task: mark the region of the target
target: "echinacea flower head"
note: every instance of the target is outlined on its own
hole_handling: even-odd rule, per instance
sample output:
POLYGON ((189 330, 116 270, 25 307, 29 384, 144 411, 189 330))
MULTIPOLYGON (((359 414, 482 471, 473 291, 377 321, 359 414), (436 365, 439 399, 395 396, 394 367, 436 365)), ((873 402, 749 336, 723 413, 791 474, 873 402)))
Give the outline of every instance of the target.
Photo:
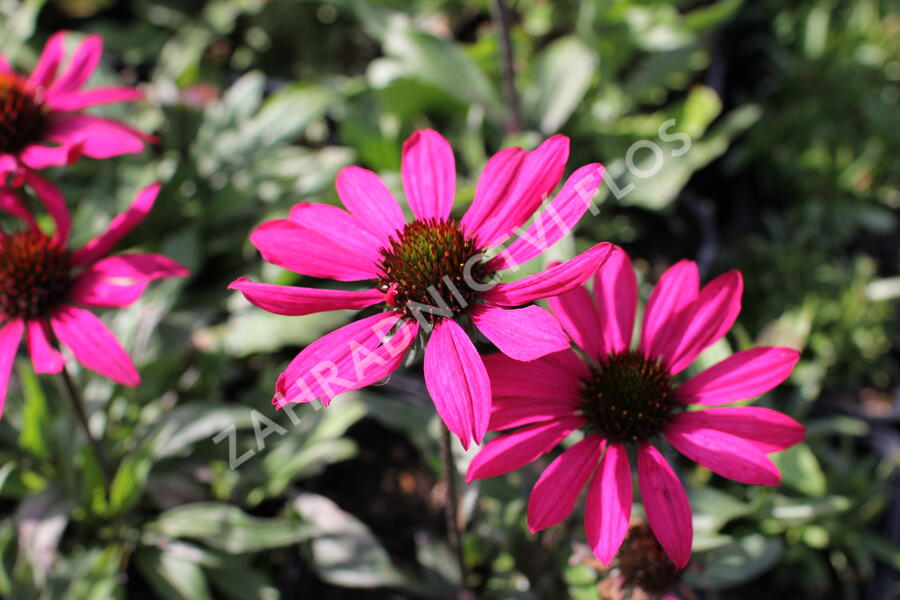
POLYGON ((700 288, 697 264, 684 260, 669 268, 654 288, 645 308, 639 343, 631 345, 638 300, 637 281, 627 254, 617 248, 594 279, 593 293, 583 286, 548 300, 553 313, 580 351, 564 350, 525 364, 499 354, 485 359, 494 390, 490 430, 513 430, 488 442, 470 465, 468 481, 505 474, 532 462, 555 448, 572 433, 582 431, 583 438, 559 455, 542 474, 529 496, 528 525, 535 532, 556 524, 571 512, 582 489, 586 486, 585 525, 588 541, 598 559, 608 564, 616 554, 627 531, 632 508, 632 472, 628 451, 637 458, 638 485, 649 525, 675 566, 683 569, 690 557, 692 537, 691 511, 684 488, 657 446, 663 439, 688 458, 726 478, 748 484, 777 485, 781 473, 766 454, 786 449, 804 439, 804 428, 786 415, 761 407, 718 407, 761 395, 786 380, 800 356, 794 349, 762 346, 737 353, 681 383, 678 376, 707 348, 727 333, 739 312, 743 281, 738 271, 727 272, 700 288))
POLYGON ((303 275, 342 281, 366 281, 368 290, 351 291, 272 285, 239 279, 229 287, 241 291, 251 303, 273 313, 295 316, 330 310, 377 307, 382 310, 328 334, 304 349, 277 379, 275 406, 318 400, 327 405, 335 395, 377 382, 396 370, 420 333, 426 339, 424 371, 427 388, 443 421, 467 448, 471 440, 480 443, 488 425, 491 391, 485 366, 465 328, 475 328, 509 357, 528 361, 569 347, 569 340, 558 323, 543 309, 528 303, 574 288, 587 280, 610 254, 610 244, 599 244, 569 261, 511 283, 495 283, 498 275, 538 256, 567 233, 590 206, 605 171, 599 163, 577 169, 542 211, 542 204, 560 182, 568 155, 568 138, 554 136, 529 153, 519 148, 504 149, 488 161, 478 182, 473 203, 460 220, 451 217, 456 190, 456 165, 449 143, 434 130, 416 131, 403 146, 401 181, 412 218, 407 221, 400 205, 376 173, 353 166, 341 171, 335 185, 346 210, 327 205, 299 203, 287 218, 260 225, 249 238, 267 261, 303 275))
POLYGON ((105 158, 142 151, 145 142, 152 141, 153 137, 117 121, 85 113, 84 109, 104 104, 134 101, 144 97, 140 90, 122 86, 83 88, 96 68, 102 53, 102 39, 96 35, 87 36, 74 51, 69 61, 65 61, 64 32, 58 32, 48 41, 33 71, 27 76, 16 73, 4 57, 0 54, 0 173, 28 168, 38 170, 53 166, 71 164, 82 154, 95 158, 105 158))
POLYGON ((158 183, 140 191, 129 210, 114 219, 105 233, 92 239, 82 249, 68 249, 71 218, 59 190, 33 173, 26 171, 25 179, 54 221, 55 231, 52 236, 44 233, 20 196, 11 189, 0 188, 0 210, 22 220, 24 228, 13 232, 0 231, 0 414, 4 405, 12 366, 20 343, 24 336, 35 371, 39 373, 60 373, 66 361, 60 352, 60 346, 66 346, 81 365, 126 386, 137 386, 141 379, 131 360, 109 329, 87 308, 115 308, 128 306, 138 299, 151 281, 162 278, 187 276, 189 271, 171 259, 158 254, 127 254, 109 255, 116 243, 144 219, 152 207, 159 190, 158 183))

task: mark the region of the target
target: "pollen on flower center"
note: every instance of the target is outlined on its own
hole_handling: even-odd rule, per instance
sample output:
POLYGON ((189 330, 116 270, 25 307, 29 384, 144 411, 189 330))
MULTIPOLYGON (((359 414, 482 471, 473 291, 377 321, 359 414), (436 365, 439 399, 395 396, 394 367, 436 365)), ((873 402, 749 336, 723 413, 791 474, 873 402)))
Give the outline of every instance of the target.
POLYGON ((0 239, 0 315, 16 318, 35 319, 47 316, 65 297, 72 285, 70 253, 59 243, 39 232, 18 232, 0 239))
POLYGON ((590 431, 599 434, 612 441, 644 441, 659 433, 669 421, 673 411, 678 405, 675 396, 675 385, 667 369, 657 361, 648 360, 639 352, 629 350, 610 355, 593 370, 592 378, 585 382, 581 410, 590 431))
POLYGON ((432 321, 439 316, 450 316, 460 314, 477 298, 479 291, 472 288, 471 282, 483 283, 493 274, 481 258, 482 251, 474 238, 468 236, 456 220, 428 219, 408 223, 403 230, 390 239, 389 246, 381 249, 382 258, 379 285, 386 292, 388 304, 402 308, 412 316, 417 307, 434 307, 433 311, 421 311, 422 315, 432 321))
POLYGON ((0 73, 0 154, 17 154, 23 151, 28 145, 39 142, 43 137, 47 122, 40 91, 32 89, 26 81, 13 74, 0 73))
POLYGON ((640 523, 632 526, 617 555, 617 563, 627 586, 635 586, 654 594, 662 593, 670 589, 679 582, 681 575, 680 571, 666 554, 650 527, 645 523, 640 523))

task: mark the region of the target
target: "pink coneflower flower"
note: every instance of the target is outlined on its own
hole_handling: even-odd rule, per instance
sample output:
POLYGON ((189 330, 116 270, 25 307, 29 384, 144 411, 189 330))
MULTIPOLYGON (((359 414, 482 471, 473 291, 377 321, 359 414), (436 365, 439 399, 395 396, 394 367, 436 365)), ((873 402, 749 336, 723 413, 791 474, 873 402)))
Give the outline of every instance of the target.
POLYGON ((610 253, 610 244, 600 244, 569 261, 512 283, 494 285, 494 277, 541 254, 570 230, 587 209, 602 179, 603 166, 592 163, 575 171, 549 205, 519 237, 494 257, 487 256, 534 215, 560 180, 568 155, 568 138, 553 136, 531 152, 509 147, 489 160, 478 182, 472 206, 461 220, 450 219, 456 188, 455 160, 448 141, 431 129, 415 132, 402 147, 402 183, 414 219, 407 222, 397 201, 376 174, 358 167, 346 167, 337 177, 337 191, 348 212, 325 204, 296 204, 288 219, 270 221, 258 227, 249 238, 267 261, 304 275, 343 281, 370 281, 365 292, 269 285, 240 278, 229 287, 240 290, 251 303, 273 313, 295 316, 336 309, 360 309, 378 305, 384 310, 328 334, 303 350, 277 379, 275 406, 318 400, 327 405, 335 395, 377 382, 397 369, 421 329, 430 334, 423 357, 426 385, 442 420, 467 448, 470 440, 480 443, 487 428, 490 409, 490 386, 484 364, 466 330, 471 324, 506 354, 519 360, 530 360, 569 347, 568 338, 550 314, 537 306, 514 308, 582 284, 610 253))
POLYGON ((48 41, 32 73, 27 77, 17 74, 0 54, 0 172, 19 170, 23 167, 39 170, 47 167, 72 163, 82 154, 95 158, 105 158, 142 151, 146 141, 154 141, 153 137, 116 121, 83 113, 83 109, 104 104, 133 101, 143 98, 143 93, 135 88, 117 86, 82 89, 96 68, 102 53, 102 39, 96 35, 87 36, 78 46, 64 69, 60 69, 64 59, 64 32, 58 32, 48 41))
POLYGON ((589 543, 599 560, 609 564, 625 537, 632 506, 632 476, 628 449, 636 454, 639 487, 649 524, 676 567, 683 568, 689 560, 692 540, 691 510, 683 487, 655 444, 664 438, 682 454, 720 475, 746 484, 777 485, 781 474, 766 454, 786 449, 804 439, 804 428, 782 413, 759 407, 706 408, 755 397, 772 389, 788 377, 800 355, 789 348, 760 347, 742 351, 679 384, 676 376, 730 329, 739 312, 743 281, 738 271, 727 272, 700 289, 696 263, 681 260, 663 275, 647 301, 639 344, 635 349, 631 345, 638 295, 636 279, 627 254, 617 249, 595 277, 593 296, 583 287, 549 300, 551 309, 581 352, 564 351, 524 364, 498 354, 485 358, 494 391, 490 430, 519 429, 488 442, 469 467, 468 480, 497 476, 526 465, 551 450, 577 429, 584 433, 584 439, 565 451, 544 471, 532 491, 528 508, 528 524, 533 533, 558 523, 570 513, 583 487, 588 485, 585 526, 589 543))
POLYGON ((59 350, 59 344, 67 347, 81 365, 126 386, 136 386, 141 381, 136 368, 114 336, 99 318, 85 308, 115 308, 128 306, 138 299, 150 281, 161 278, 187 276, 188 270, 160 254, 121 254, 108 256, 114 245, 143 220, 152 207, 160 187, 157 183, 140 191, 129 210, 114 219, 105 233, 92 239, 82 248, 73 251, 67 248, 71 224, 70 216, 59 190, 32 172, 23 175, 55 222, 55 232, 51 237, 42 231, 20 197, 10 190, 0 188, 0 209, 22 220, 27 227, 17 232, 0 232, 0 413, 4 404, 11 371, 17 349, 24 335, 35 371, 39 373, 60 373, 65 361, 59 350))

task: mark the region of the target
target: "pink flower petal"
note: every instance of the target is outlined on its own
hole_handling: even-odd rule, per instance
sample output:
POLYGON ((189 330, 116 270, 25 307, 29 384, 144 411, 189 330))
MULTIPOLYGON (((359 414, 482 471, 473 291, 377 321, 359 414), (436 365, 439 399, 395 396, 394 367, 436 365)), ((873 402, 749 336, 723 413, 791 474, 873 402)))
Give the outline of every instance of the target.
POLYGON ((546 140, 537 148, 526 155, 516 174, 512 189, 496 200, 489 215, 487 213, 478 228, 478 238, 489 247, 493 247, 514 234, 516 230, 525 224, 557 186, 562 176, 569 153, 569 139, 561 135, 556 135, 546 140))
POLYGON ((633 502, 632 474, 626 449, 621 443, 611 443, 607 447, 604 455, 590 485, 586 502, 585 525, 588 542, 597 558, 605 565, 609 565, 619 549, 627 533, 633 502))
POLYGON ((354 281, 376 279, 378 275, 375 254, 378 247, 372 247, 371 251, 360 249, 357 239, 350 235, 331 236, 304 226, 292 220, 281 219, 269 221, 259 226, 251 233, 250 240, 266 261, 304 275, 344 281, 354 281))
POLYGON ((99 159, 103 159, 126 154, 134 154, 143 151, 145 143, 156 141, 155 137, 113 120, 81 113, 69 114, 52 123, 47 132, 47 137, 53 141, 68 146, 79 144, 84 155, 99 159))
POLYGON ((67 112, 76 111, 95 106, 116 103, 137 101, 143 99, 144 93, 136 88, 117 86, 99 87, 75 93, 59 95, 52 98, 47 104, 54 110, 67 112))
POLYGON ((466 477, 469 483, 475 480, 498 476, 512 471, 532 462, 554 448, 573 431, 585 423, 581 417, 571 416, 560 419, 536 424, 495 438, 487 443, 475 457, 470 464, 466 477))
POLYGON ((730 407, 728 408, 717 408, 681 413, 676 416, 674 422, 690 429, 712 429, 729 434, 750 442, 765 454, 781 451, 805 440, 805 430, 803 426, 785 414, 764 407, 730 407))
POLYGON ((25 176, 26 182, 35 192, 55 223, 54 240, 63 245, 67 244, 71 228, 71 217, 61 192, 52 184, 31 171, 26 171, 25 176))
POLYGON ((403 145, 402 166, 402 182, 407 201, 414 215, 421 220, 432 218, 443 219, 449 217, 454 202, 456 182, 455 159, 449 143, 438 133, 429 129, 416 131, 403 145))
POLYGON ((753 443, 725 432, 700 426, 695 421, 679 419, 674 421, 667 426, 664 434, 667 440, 680 452, 697 463, 722 476, 741 483, 760 485, 778 485, 780 481, 780 473, 772 461, 753 443))
POLYGON ((102 53, 103 45, 102 38, 98 35, 89 35, 77 47, 66 69, 49 87, 47 93, 49 99, 78 90, 88 79, 92 75, 98 64, 102 53))
POLYGON ((56 311, 51 318, 52 330, 61 343, 71 349, 78 362, 85 367, 126 386, 135 387, 140 383, 140 376, 128 355, 111 332, 99 318, 87 310, 71 306, 63 306, 56 311))
POLYGON ((554 352, 569 349, 569 340, 557 321, 544 309, 534 305, 517 309, 512 309, 480 304, 470 314, 475 325, 501 352, 514 359, 522 361, 530 361, 554 352))
POLYGON ((683 259, 671 267, 664 273, 653 289, 647 303, 643 319, 640 347, 646 356, 654 358, 662 357, 667 358, 674 352, 677 339, 670 343, 671 333, 680 312, 690 306, 699 293, 699 275, 696 263, 683 259))
POLYGON ((0 73, 7 74, 13 74, 14 71, 11 65, 4 56, 0 53, 0 73))
POLYGON ((705 404, 709 405, 724 404, 756 397, 767 392, 783 382, 790 375, 800 356, 798 352, 789 348, 775 347, 759 347, 739 352, 707 369, 685 382, 677 391, 678 400, 688 404, 705 404))
POLYGON ((71 143, 64 144, 60 146, 48 147, 37 145, 28 146, 20 155, 21 162, 28 167, 35 170, 42 170, 49 167, 68 165, 74 163, 81 155, 83 151, 83 143, 79 141, 74 141, 71 143))
POLYGON ((551 311, 576 346, 584 350, 595 360, 599 358, 602 348, 600 334, 603 330, 595 305, 588 290, 584 286, 579 286, 559 295, 547 299, 551 311))
POLYGON ((520 232, 519 237, 506 248, 501 250, 498 263, 500 269, 506 269, 526 262, 546 251, 570 231, 590 207, 602 181, 605 168, 597 162, 579 168, 568 179, 562 189, 525 231, 520 232))
POLYGON ((254 282, 242 276, 227 287, 240 291, 251 304, 275 314, 297 316, 335 310, 351 310, 365 308, 384 301, 384 293, 377 289, 362 291, 352 291, 286 286, 254 282))
POLYGON ((471 439, 477 444, 481 444, 489 422, 491 406, 491 389, 484 363, 469 337, 455 321, 441 318, 436 324, 425 349, 424 364, 425 382, 438 413, 451 432, 458 436, 464 448, 468 448, 471 439))
POLYGON ((376 314, 349 324, 324 336, 308 346, 296 357, 278 378, 273 404, 280 408, 289 403, 304 403, 319 400, 327 406, 336 395, 362 388, 388 376, 398 368, 416 337, 418 326, 414 320, 407 320, 397 325, 404 314, 398 312, 376 314))
POLYGON ((594 283, 594 293, 600 321, 605 324, 600 337, 601 349, 599 357, 628 349, 631 345, 638 299, 637 280, 630 260, 626 252, 617 248, 596 275, 594 283))
POLYGON ((378 175, 368 170, 353 165, 341 170, 336 180, 336 189, 343 204, 358 220, 364 226, 385 246, 393 235, 404 228, 405 219, 399 204, 378 175))
POLYGON ((73 264, 78 265, 86 265, 94 262, 108 254, 119 241, 146 218, 153 206, 162 184, 155 183, 139 191, 128 210, 113 219, 105 233, 92 239, 82 248, 73 253, 73 264))
POLYGON ((24 329, 24 322, 20 319, 15 319, 5 323, 0 329, 0 417, 4 407, 10 378, 18 347, 21 341, 24 329))
POLYGON ((31 320, 26 323, 26 340, 35 372, 53 374, 61 372, 65 363, 63 356, 52 346, 49 340, 49 329, 45 321, 31 320))
POLYGON ((29 78, 29 83, 34 86, 43 88, 48 87, 55 77, 64 56, 64 48, 65 32, 60 31, 50 37, 43 50, 34 69, 29 78))
POLYGON ((368 257, 369 262, 380 263, 381 255, 378 250, 382 245, 381 239, 364 227, 361 221, 343 209, 331 205, 300 202, 293 206, 290 212, 289 219, 305 228, 328 238, 340 240, 342 246, 360 255, 368 257))
POLYGON ((163 278, 176 277, 187 277, 190 273, 186 268, 165 256, 157 254, 122 254, 102 259, 92 264, 77 277, 69 297, 75 302, 94 307, 123 307, 128 306, 138 299, 151 281, 163 278))
POLYGON ((611 244, 603 242, 565 262, 548 268, 542 272, 528 276, 515 282, 498 284, 484 294, 484 300, 503 306, 518 306, 540 299, 556 296, 583 284, 603 265, 611 253, 613 248, 611 244))
POLYGON ((7 213, 24 221, 29 227, 30 231, 41 231, 32 214, 28 209, 23 201, 16 193, 0 188, 0 211, 7 213))
POLYGON ((638 449, 638 473, 639 487, 646 515, 650 526, 661 545, 677 568, 684 569, 690 560, 693 532, 691 510, 684 488, 664 458, 654 446, 645 443, 638 449))
POLYGON ((492 247, 497 240, 482 235, 480 229, 507 202, 527 153, 519 147, 510 147, 502 150, 488 160, 478 180, 473 202, 461 220, 462 225, 466 231, 479 239, 482 246, 492 247))
POLYGON ((528 504, 528 526, 531 533, 535 533, 559 523, 570 514, 583 488, 594 472, 606 442, 598 436, 588 436, 561 454, 545 469, 532 490, 528 504))

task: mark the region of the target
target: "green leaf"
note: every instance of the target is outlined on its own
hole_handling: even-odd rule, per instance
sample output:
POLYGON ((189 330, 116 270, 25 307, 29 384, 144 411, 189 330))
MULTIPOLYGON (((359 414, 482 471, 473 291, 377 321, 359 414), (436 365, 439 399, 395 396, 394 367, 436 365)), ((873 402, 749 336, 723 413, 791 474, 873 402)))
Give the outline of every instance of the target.
POLYGON ((168 600, 213 600, 202 568, 195 563, 188 560, 183 556, 179 556, 153 548, 141 548, 135 555, 135 561, 141 573, 159 597, 168 600))
POLYGON ((201 441, 207 441, 220 432, 233 425, 239 430, 252 426, 249 408, 216 405, 198 402, 182 405, 164 414, 148 436, 152 436, 158 438, 153 444, 153 454, 156 459, 174 456, 185 452, 194 444, 201 441))
POLYGON ((207 568, 212 585, 226 596, 235 600, 277 600, 281 597, 279 593, 266 576, 251 567, 240 564, 233 564, 220 568, 207 568))
POLYGON ((749 514, 753 510, 752 506, 738 500, 728 494, 710 487, 690 486, 689 491, 689 497, 693 515, 693 523, 695 531, 702 531, 708 533, 716 533, 727 523, 733 519, 749 514))
POLYGON ((47 402, 39 381, 32 368, 21 362, 17 370, 23 391, 24 403, 22 410, 22 427, 19 439, 19 445, 36 457, 46 459, 50 457, 50 448, 46 441, 52 439, 51 417, 47 402))
POLYGON ((594 76, 598 61, 596 51, 572 35, 557 40, 548 46, 536 60, 533 86, 526 95, 526 106, 533 119, 538 123, 541 131, 546 134, 554 133, 562 127, 582 101, 594 76))
POLYGON ((685 582, 690 586, 695 586, 703 590, 714 591, 733 587, 754 579, 770 569, 777 563, 784 549, 780 540, 755 534, 737 540, 731 544, 721 547, 697 557, 696 561, 702 565, 700 569, 685 571, 685 582))
POLYGON ((69 520, 69 514, 74 504, 71 500, 65 497, 60 487, 54 486, 46 489, 25 499, 19 506, 15 516, 19 548, 31 571, 33 579, 39 584, 45 581, 56 558, 57 547, 69 520))
POLYGON ((783 484, 810 496, 819 498, 825 495, 827 488, 826 477, 817 459, 807 443, 802 443, 776 454, 772 457, 782 474, 783 484))

